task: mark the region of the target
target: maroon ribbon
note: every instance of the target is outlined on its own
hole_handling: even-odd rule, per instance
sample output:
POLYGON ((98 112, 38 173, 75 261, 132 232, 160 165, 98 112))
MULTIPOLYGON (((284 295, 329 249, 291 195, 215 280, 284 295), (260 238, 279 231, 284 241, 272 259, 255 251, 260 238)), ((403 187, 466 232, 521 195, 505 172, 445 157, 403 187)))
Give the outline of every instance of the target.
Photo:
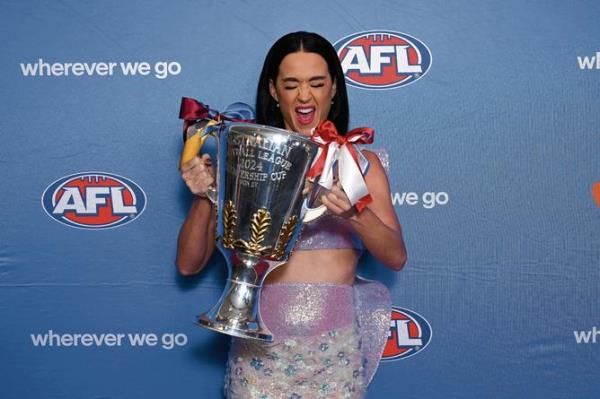
POLYGON ((200 120, 210 118, 210 110, 208 106, 192 98, 182 97, 179 116, 180 119, 183 119, 183 137, 185 142, 186 137, 186 133, 189 126, 195 123, 200 120))
POLYGON ((182 97, 179 118, 183 120, 183 137, 185 142, 187 129, 196 122, 207 119, 213 119, 219 122, 224 120, 234 122, 246 122, 250 123, 254 122, 252 109, 247 104, 237 103, 231 105, 222 113, 218 111, 211 110, 209 106, 192 98, 182 97), (248 116, 248 118, 241 118, 238 116, 248 116), (241 105, 243 109, 239 109, 241 105))

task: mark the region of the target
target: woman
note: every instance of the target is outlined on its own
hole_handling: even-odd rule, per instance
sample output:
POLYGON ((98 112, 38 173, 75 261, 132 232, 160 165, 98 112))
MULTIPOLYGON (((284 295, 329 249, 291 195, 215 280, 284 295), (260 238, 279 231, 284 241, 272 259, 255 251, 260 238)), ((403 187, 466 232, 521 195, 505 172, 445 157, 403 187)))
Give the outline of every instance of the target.
MULTIPOLYGON (((373 202, 358 213, 338 183, 320 198, 329 213, 306 226, 288 262, 268 275, 261 294, 261 315, 277 340, 270 345, 251 340, 233 339, 229 358, 225 389, 228 397, 241 398, 362 397, 378 363, 389 328, 389 293, 380 283, 356 281, 356 268, 361 251, 365 248, 384 265, 399 271, 406 261, 406 252, 399 223, 392 206, 386 173, 378 156, 368 151, 362 151, 370 164, 365 180, 373 202)), ((324 120, 331 120, 340 134, 346 134, 348 126, 348 106, 344 78, 337 54, 329 42, 315 33, 297 32, 283 36, 275 43, 266 57, 257 90, 257 123, 275 126, 307 135, 324 120)), ((177 265, 182 275, 192 275, 202 270, 214 250, 215 215, 205 193, 214 180, 209 156, 203 154, 182 167, 182 177, 196 198, 181 229, 178 242, 177 265)))

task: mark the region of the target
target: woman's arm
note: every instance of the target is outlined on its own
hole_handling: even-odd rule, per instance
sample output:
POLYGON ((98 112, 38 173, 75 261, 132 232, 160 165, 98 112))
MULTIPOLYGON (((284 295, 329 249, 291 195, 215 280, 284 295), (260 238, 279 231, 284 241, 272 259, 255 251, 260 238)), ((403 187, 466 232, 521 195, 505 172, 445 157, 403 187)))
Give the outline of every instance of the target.
POLYGON ((395 270, 401 270, 407 259, 407 255, 400 224, 398 220, 391 201, 389 185, 385 171, 378 157, 371 152, 363 151, 371 165, 365 178, 372 200, 368 207, 360 213, 356 211, 339 185, 334 186, 331 192, 323 196, 322 201, 331 212, 348 219, 371 254, 385 265, 395 270))
POLYGON ((180 230, 178 238, 176 264, 180 274, 187 276, 199 273, 205 266, 213 252, 215 247, 215 215, 212 205, 208 199, 195 196, 187 216, 180 230))
POLYGON ((213 174, 209 155, 205 155, 201 158, 196 157, 191 161, 182 166, 181 172, 183 180, 195 196, 187 216, 180 230, 178 238, 176 264, 180 273, 185 276, 196 274, 201 271, 208 261, 215 248, 215 236, 216 216, 212 204, 206 197, 206 191, 214 182, 213 174))

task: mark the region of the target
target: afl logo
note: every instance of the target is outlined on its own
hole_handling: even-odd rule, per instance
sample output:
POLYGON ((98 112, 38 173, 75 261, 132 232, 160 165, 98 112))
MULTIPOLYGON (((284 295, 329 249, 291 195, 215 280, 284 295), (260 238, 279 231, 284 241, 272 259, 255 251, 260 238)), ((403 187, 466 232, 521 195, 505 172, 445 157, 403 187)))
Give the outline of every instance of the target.
POLYGON ((430 342, 432 335, 432 329, 428 322, 420 315, 415 312, 409 310, 396 307, 392 307, 389 333, 382 357, 382 361, 396 360, 406 358, 422 351, 430 342))
POLYGON ((369 31, 352 34, 337 41, 334 45, 340 59, 343 71, 346 77, 347 84, 356 87, 366 89, 390 89, 407 85, 419 79, 425 75, 431 66, 432 58, 431 53, 427 46, 417 39, 406 34, 392 31, 369 31))
POLYGON ((47 214, 57 221, 71 227, 89 229, 104 229, 120 226, 132 221, 144 211, 146 203, 146 197, 144 191, 135 183, 128 179, 117 175, 100 172, 85 172, 64 177, 52 183, 47 187, 42 195, 42 205, 47 214))

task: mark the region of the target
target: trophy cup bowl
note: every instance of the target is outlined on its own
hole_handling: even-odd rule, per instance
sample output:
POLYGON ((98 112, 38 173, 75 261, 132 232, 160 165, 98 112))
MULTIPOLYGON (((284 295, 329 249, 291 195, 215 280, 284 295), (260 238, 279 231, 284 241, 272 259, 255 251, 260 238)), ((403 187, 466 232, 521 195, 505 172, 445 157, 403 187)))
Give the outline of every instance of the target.
MULTIPOLYGON (((260 290, 267 273, 286 262, 298 236, 307 211, 307 196, 302 194, 306 176, 317 154, 318 145, 305 136, 278 128, 246 123, 232 123, 212 129, 201 127, 204 135, 216 136, 217 142, 216 180, 218 189, 207 194, 216 206, 217 216, 217 246, 227 260, 228 276, 223 294, 217 304, 208 312, 198 316, 197 322, 200 326, 229 335, 272 342, 273 336, 261 319, 259 309, 260 290)), ((194 132, 199 128, 192 126, 194 132)))

